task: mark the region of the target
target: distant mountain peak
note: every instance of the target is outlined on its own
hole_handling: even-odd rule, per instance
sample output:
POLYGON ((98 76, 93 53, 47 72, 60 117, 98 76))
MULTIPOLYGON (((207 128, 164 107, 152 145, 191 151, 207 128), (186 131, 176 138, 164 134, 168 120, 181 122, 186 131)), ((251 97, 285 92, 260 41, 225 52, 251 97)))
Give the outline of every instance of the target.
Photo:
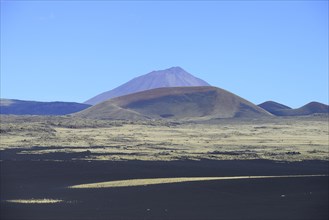
POLYGON ((182 71, 186 72, 182 67, 178 66, 172 66, 174 67, 170 67, 166 69, 162 70, 156 70, 159 71, 174 71, 172 72, 178 71, 182 71))
POLYGON ((165 70, 163 71, 169 71, 167 72, 178 74, 184 72, 182 73, 186 73, 186 71, 180 67, 178 66, 174 67, 172 67, 165 70))
POLYGON ((177 66, 162 70, 153 71, 147 74, 137 77, 118 87, 112 90, 105 92, 94 97, 84 103, 94 105, 107 100, 113 98, 134 93, 148 90, 157 88, 170 87, 176 87, 199 86, 210 86, 208 83, 200 79, 185 71, 183 68, 177 66))

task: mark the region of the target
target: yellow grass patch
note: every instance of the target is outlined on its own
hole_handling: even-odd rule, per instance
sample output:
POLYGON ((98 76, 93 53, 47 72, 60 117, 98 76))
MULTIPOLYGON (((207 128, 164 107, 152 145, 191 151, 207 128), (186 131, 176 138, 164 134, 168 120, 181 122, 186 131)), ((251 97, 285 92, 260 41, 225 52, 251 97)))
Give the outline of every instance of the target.
POLYGON ((32 199, 26 200, 20 199, 18 200, 5 200, 5 202, 15 203, 30 204, 48 204, 64 202, 63 200, 53 199, 32 199))
POLYGON ((71 186, 68 188, 106 188, 123 187, 144 186, 160 184, 168 184, 173 183, 192 182, 201 181, 224 180, 228 180, 249 179, 253 179, 276 178, 290 178, 303 177, 307 177, 328 176, 326 175, 283 175, 281 176, 243 176, 221 177, 188 177, 166 178, 162 178, 142 179, 138 179, 122 180, 103 182, 87 184, 83 184, 79 185, 71 186))

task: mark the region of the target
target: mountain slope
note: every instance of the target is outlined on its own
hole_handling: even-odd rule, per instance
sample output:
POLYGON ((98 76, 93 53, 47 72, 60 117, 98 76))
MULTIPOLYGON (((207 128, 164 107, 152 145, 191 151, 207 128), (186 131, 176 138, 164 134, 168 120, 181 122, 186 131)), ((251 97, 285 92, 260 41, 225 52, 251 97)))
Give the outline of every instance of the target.
POLYGON ((112 98, 134 93, 138 92, 152 89, 156 88, 169 87, 196 86, 210 86, 207 82, 195 77, 179 67, 173 67, 165 70, 154 71, 144 75, 137 77, 118 87, 114 89, 100 94, 86 101, 85 103, 88 104, 94 105, 109 99, 112 98))
POLYGON ((154 89, 136 93, 111 99, 75 114, 77 116, 90 118, 105 119, 109 118, 116 119, 130 119, 132 113, 135 117, 135 119, 143 119, 147 118, 152 119, 166 118, 175 119, 200 119, 244 117, 249 117, 268 116, 272 114, 259 107, 225 90, 214 87, 205 86, 203 87, 170 87, 154 89), (112 112, 116 112, 119 107, 121 110, 121 114, 113 114, 112 112))
POLYGON ((90 105, 78 103, 70 102, 46 102, 28 101, 9 99, 0 99, 0 114, 4 114, 27 115, 63 115, 78 112, 87 108, 91 106, 90 105))
POLYGON ((328 105, 317 102, 311 102, 301 107, 296 109, 292 109, 288 107, 283 105, 280 107, 281 104, 278 105, 271 103, 266 102, 259 105, 261 107, 268 111, 277 116, 299 116, 315 114, 320 113, 329 113, 329 107, 328 105))

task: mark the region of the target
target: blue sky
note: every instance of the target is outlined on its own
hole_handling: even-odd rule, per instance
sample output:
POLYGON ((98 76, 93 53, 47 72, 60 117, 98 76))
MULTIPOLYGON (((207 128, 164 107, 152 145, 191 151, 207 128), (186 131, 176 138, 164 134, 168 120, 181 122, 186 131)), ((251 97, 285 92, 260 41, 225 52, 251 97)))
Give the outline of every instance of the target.
POLYGON ((159 1, 20 1, 1 1, 1 97, 28 100, 51 101, 71 101, 82 102, 100 93, 114 88, 137 76, 156 70, 165 69, 174 66, 179 66, 194 75, 205 80, 212 85, 228 90, 256 104, 269 100, 273 100, 294 107, 299 107, 311 101, 328 102, 328 1, 159 1))

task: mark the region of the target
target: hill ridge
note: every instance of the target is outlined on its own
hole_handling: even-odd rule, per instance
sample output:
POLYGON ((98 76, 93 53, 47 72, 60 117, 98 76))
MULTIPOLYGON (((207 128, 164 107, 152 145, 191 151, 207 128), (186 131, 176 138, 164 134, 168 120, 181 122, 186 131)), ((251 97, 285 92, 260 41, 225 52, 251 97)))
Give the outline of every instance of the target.
POLYGON ((0 99, 0 114, 4 114, 25 115, 62 115, 69 114, 81 111, 91 106, 87 104, 78 103, 74 102, 65 102, 59 101, 49 102, 31 101, 15 99, 0 99))
POLYGON ((329 113, 329 106, 325 104, 319 102, 313 101, 306 104, 298 108, 293 109, 289 107, 279 103, 271 101, 267 101, 258 105, 260 107, 261 107, 274 115, 279 116, 299 116, 317 114, 322 114, 329 113))

